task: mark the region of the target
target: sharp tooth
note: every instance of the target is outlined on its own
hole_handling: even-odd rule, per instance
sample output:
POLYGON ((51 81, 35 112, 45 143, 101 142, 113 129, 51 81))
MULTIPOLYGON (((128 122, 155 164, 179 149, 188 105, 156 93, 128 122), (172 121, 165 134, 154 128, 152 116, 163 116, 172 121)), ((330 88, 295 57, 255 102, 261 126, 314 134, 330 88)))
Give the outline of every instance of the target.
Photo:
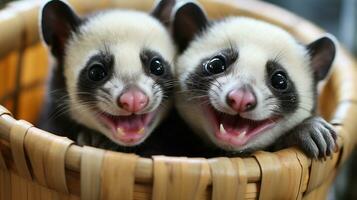
POLYGON ((239 135, 237 139, 239 139, 239 140, 244 138, 245 136, 245 132, 244 132, 240 134, 239 135))
POLYGON ((145 130, 144 126, 143 128, 140 129, 137 133, 141 135, 142 134, 144 134, 145 130))
POLYGON ((226 134, 227 133, 223 126, 223 124, 220 124, 220 130, 221 134, 226 134))
POLYGON ((247 132, 247 130, 245 129, 242 131, 243 132, 239 134, 238 139, 243 139, 245 136, 247 132))
POLYGON ((117 130, 117 134, 120 136, 124 136, 125 134, 125 133, 122 128, 118 127, 117 130))

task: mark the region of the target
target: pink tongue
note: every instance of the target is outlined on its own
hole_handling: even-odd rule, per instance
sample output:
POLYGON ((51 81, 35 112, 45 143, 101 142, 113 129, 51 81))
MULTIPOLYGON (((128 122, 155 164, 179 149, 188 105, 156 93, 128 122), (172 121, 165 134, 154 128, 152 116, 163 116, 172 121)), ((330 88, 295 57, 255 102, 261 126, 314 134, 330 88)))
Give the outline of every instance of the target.
POLYGON ((121 117, 117 120, 117 122, 116 126, 122 129, 126 132, 136 132, 140 130, 144 125, 144 121, 142 116, 134 115, 131 116, 121 117))
POLYGON ((238 135, 251 132, 252 129, 254 129, 254 124, 249 120, 235 116, 224 116, 223 118, 222 116, 221 122, 224 128, 228 134, 237 136, 238 135))

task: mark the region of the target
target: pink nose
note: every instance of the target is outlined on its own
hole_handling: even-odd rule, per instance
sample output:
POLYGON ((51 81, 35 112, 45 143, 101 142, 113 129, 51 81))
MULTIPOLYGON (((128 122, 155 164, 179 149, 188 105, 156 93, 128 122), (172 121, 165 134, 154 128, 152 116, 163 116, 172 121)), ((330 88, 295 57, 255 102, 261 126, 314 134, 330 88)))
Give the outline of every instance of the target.
POLYGON ((230 91, 227 97, 227 102, 231 108, 238 112, 239 113, 248 111, 253 109, 256 105, 257 104, 255 95, 253 93, 252 89, 243 87, 245 88, 235 89, 231 91, 230 91))
POLYGON ((148 103, 148 97, 140 90, 136 88, 131 88, 129 89, 123 93, 122 93, 118 99, 118 105, 125 110, 132 113, 138 112, 144 109, 148 103))

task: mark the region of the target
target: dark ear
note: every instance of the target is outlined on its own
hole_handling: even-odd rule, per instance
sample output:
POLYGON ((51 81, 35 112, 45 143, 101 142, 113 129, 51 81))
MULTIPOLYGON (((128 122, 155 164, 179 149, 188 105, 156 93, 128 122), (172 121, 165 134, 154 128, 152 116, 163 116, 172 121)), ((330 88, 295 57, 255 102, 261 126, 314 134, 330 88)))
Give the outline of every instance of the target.
POLYGON ((311 60, 311 65, 315 75, 316 80, 319 81, 324 79, 327 75, 330 69, 335 56, 336 51, 336 47, 334 41, 329 37, 325 36, 309 44, 307 47, 311 60))
POLYGON ((170 24, 171 20, 172 8, 175 6, 176 0, 158 0, 156 4, 156 5, 151 13, 152 15, 153 16, 163 23, 164 25, 168 27, 170 24))
POLYGON ((197 4, 193 2, 188 2, 183 4, 176 7, 174 18, 173 27, 173 36, 181 52, 188 46, 189 42, 193 40, 194 36, 202 31, 208 24, 208 20, 205 13, 201 7, 197 4))
POLYGON ((72 32, 76 31, 81 20, 67 4, 59 0, 51 0, 44 5, 41 12, 41 29, 43 38, 46 44, 51 47, 51 52, 57 57, 61 57, 64 53, 64 48, 66 43, 72 32))

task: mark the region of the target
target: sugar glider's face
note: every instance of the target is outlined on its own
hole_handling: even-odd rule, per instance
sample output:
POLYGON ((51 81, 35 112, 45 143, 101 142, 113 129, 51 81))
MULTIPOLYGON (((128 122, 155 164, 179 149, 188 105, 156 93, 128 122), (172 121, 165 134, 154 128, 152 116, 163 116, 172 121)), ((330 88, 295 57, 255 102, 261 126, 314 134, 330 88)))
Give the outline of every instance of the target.
POLYGON ((118 144, 124 146, 133 146, 142 143, 158 124, 165 114, 170 105, 169 98, 172 92, 173 70, 171 64, 174 58, 175 52, 174 46, 165 27, 156 19, 148 14, 134 11, 115 10, 102 12, 83 20, 76 16, 72 10, 67 5, 60 1, 52 1, 43 8, 42 29, 45 42, 49 45, 53 54, 63 67, 66 88, 69 96, 70 116, 79 123, 102 133, 118 144))
POLYGON ((312 44, 307 48, 299 43, 287 32, 270 24, 252 19, 233 17, 212 24, 208 26, 204 14, 196 4, 188 3, 177 10, 174 26, 175 38, 183 52, 178 58, 176 68, 180 86, 176 96, 178 110, 197 133, 209 140, 217 146, 226 150, 242 152, 261 149, 273 143, 279 137, 308 117, 314 112, 316 100, 315 94, 316 88, 315 82, 322 79, 327 73, 333 59, 334 49, 332 41, 325 38, 312 44), (333 48, 333 54, 331 58, 327 55, 327 63, 321 64, 314 60, 324 43, 328 46, 321 49, 327 49, 328 54, 333 48), (186 33, 185 35, 180 33, 181 27, 191 27, 191 31, 195 29, 199 34, 190 36, 186 33), (195 16, 189 20, 189 16, 195 16))

